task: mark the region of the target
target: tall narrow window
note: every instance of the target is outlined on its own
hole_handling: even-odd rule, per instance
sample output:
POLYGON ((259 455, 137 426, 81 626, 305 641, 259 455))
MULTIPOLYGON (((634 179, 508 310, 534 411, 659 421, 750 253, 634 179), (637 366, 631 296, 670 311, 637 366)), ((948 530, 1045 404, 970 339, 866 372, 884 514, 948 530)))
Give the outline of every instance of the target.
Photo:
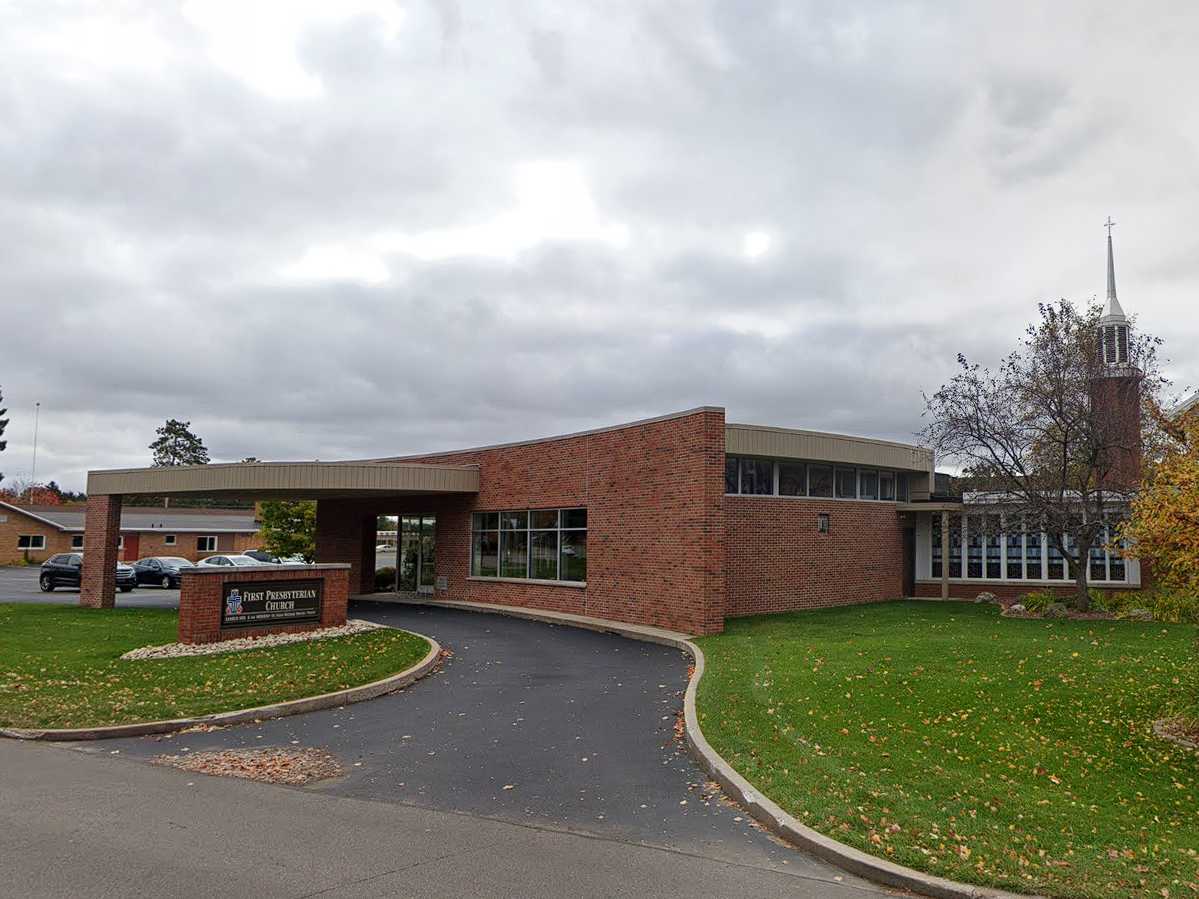
POLYGON ((809 488, 809 495, 813 497, 833 497, 833 471, 831 466, 817 464, 813 464, 808 466, 809 488))
POLYGON ((535 579, 558 580, 559 547, 558 542, 558 510, 530 511, 530 577, 535 579))
POLYGON ((950 515, 950 540, 949 577, 954 578, 961 578, 963 573, 962 568, 962 546, 963 534, 962 525, 963 517, 959 515, 950 515))
POLYGON ((473 513, 472 518, 472 553, 471 572, 472 576, 493 577, 498 576, 499 564, 499 515, 495 513, 473 513))
POLYGON ((900 472, 896 474, 896 499, 901 502, 908 502, 910 499, 910 478, 908 474, 900 472))
POLYGON ((1026 578, 1030 580, 1039 580, 1043 579, 1042 564, 1043 544, 1042 535, 1039 531, 1034 529, 1026 532, 1024 536, 1025 540, 1026 578))
POLYGON ((933 513, 932 517, 931 540, 931 578, 941 578, 943 561, 942 550, 942 529, 941 514, 933 513))
POLYGON ((561 511, 560 552, 560 579, 566 581, 583 582, 587 581, 587 509, 570 509, 561 511))
POLYGON ((840 498, 853 499, 857 498, 857 473, 856 469, 850 468, 836 468, 836 497, 840 498))
POLYGON ((733 456, 726 456, 725 487, 726 494, 737 494, 740 492, 739 479, 739 468, 740 458, 733 456))
POLYGON ((979 579, 983 578, 983 543, 982 524, 978 516, 966 516, 967 563, 967 570, 966 577, 979 579))
POLYGON ((861 470, 859 473, 859 492, 860 498, 873 500, 878 499, 879 475, 877 471, 871 470, 861 470))
POLYGON ((500 577, 528 578, 528 512, 502 512, 500 516, 500 577))
POLYGON ((1002 539, 1000 517, 996 515, 985 515, 983 519, 985 545, 986 549, 986 571, 985 578, 990 579, 1001 579, 1003 574, 1001 560, 1001 543, 1002 539))
POLYGON ((1010 516, 1005 523, 1006 529, 1005 539, 1006 543, 1006 575, 1008 579, 1023 579, 1024 575, 1023 554, 1023 535, 1019 526, 1019 520, 1010 516))
POLYGON ((803 463, 779 462, 778 467, 779 494, 783 496, 806 496, 806 468, 803 463))
POLYGON ((887 501, 895 500, 895 476, 893 472, 888 472, 884 471, 879 473, 879 499, 887 501))

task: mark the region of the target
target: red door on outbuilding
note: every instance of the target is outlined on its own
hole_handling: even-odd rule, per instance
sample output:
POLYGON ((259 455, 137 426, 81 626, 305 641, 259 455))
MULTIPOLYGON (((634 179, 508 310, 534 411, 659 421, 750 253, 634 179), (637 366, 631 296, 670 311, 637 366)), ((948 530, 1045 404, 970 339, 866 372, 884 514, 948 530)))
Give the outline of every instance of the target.
POLYGON ((124 534, 124 548, 122 556, 123 560, 128 561, 133 561, 139 559, 140 541, 140 535, 136 534, 124 534))

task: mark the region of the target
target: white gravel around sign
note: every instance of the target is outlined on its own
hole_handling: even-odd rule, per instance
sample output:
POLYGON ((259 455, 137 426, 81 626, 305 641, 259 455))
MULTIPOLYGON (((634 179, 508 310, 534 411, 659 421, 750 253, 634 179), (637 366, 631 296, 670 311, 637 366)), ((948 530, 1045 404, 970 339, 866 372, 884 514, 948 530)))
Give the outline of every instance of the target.
POLYGON ((160 659, 219 654, 348 636, 368 632, 386 626, 363 620, 351 619, 344 625, 297 633, 284 633, 253 637, 238 638, 205 644, 174 643, 163 645, 142 647, 124 653, 120 658, 126 660, 160 659))

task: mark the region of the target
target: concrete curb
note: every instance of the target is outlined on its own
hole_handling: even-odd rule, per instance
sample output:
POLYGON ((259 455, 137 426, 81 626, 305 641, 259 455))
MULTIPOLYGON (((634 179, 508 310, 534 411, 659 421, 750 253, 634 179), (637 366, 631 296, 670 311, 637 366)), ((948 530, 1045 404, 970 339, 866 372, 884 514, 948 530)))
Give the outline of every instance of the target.
POLYGON ((692 754, 725 792, 768 830, 793 845, 864 879, 941 899, 1042 899, 991 888, 961 883, 895 864, 841 843, 804 825, 757 790, 710 746, 699 725, 696 704, 697 690, 705 669, 705 658, 701 649, 685 635, 668 630, 576 615, 519 607, 441 600, 388 599, 382 601, 418 605, 430 605, 466 611, 500 614, 548 623, 563 624, 674 647, 688 653, 694 661, 694 675, 690 678, 684 697, 685 740, 692 754))
POLYGON ((80 741, 139 736, 174 732, 196 725, 212 725, 223 726, 289 716, 365 701, 402 689, 428 674, 438 664, 441 648, 437 641, 424 635, 416 634, 429 642, 430 650, 421 661, 401 672, 370 683, 346 689, 268 705, 186 718, 162 720, 121 725, 87 728, 47 729, 0 728, 0 736, 24 740, 57 741, 80 741))

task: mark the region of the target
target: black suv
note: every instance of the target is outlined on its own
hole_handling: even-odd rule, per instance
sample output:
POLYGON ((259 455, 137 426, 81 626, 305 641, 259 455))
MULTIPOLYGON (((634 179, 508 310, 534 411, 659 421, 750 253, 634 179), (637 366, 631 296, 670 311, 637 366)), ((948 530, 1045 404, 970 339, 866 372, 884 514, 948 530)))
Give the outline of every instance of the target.
MULTIPOLYGON (((49 592, 60 586, 79 588, 82 559, 82 553, 64 553, 53 556, 42 564, 39 582, 42 591, 49 592)), ((137 583, 134 569, 130 566, 118 561, 116 567, 116 584, 120 591, 126 593, 132 591, 137 583)))
POLYGON ((196 566, 190 561, 180 557, 150 557, 138 560, 133 566, 136 582, 139 586, 147 584, 161 587, 165 589, 175 589, 180 587, 182 571, 196 566))

